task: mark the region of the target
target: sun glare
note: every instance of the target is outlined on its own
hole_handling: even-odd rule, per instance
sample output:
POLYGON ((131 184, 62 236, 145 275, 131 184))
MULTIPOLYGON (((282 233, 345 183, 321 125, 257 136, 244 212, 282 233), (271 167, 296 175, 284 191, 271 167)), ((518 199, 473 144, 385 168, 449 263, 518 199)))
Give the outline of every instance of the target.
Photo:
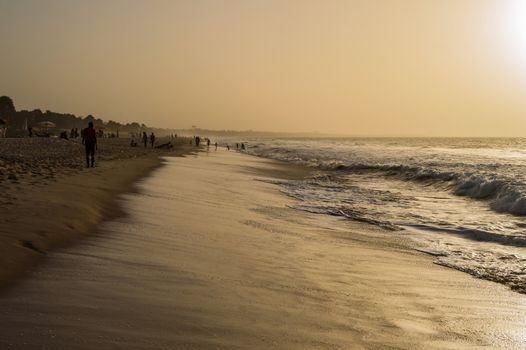
POLYGON ((526 59, 526 0, 516 0, 511 2, 511 5, 509 9, 509 13, 506 19, 507 23, 507 35, 509 36, 509 40, 515 53, 521 55, 520 59, 526 59))

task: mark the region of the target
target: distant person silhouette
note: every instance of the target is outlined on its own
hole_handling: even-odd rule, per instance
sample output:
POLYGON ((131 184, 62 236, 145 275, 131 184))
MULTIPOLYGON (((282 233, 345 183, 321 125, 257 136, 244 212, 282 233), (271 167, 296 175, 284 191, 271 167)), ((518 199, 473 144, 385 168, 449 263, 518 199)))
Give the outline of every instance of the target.
POLYGON ((199 147, 200 142, 200 138, 198 135, 195 139, 196 145, 196 147, 199 147))
POLYGON ((146 133, 147 132, 143 132, 142 138, 145 149, 146 148, 148 143, 148 137, 146 133))
POLYGON ((244 143, 241 143, 241 150, 245 150, 245 146, 244 143))
POLYGON ((207 139, 207 147, 210 147, 210 139, 207 139))
POLYGON ((86 163, 87 167, 94 167, 95 157, 95 151, 97 147, 97 141, 96 132, 93 126, 93 122, 89 122, 88 127, 82 131, 82 142, 85 146, 86 158, 86 163))
POLYGON ((239 149, 239 145, 240 144, 236 143, 236 149, 239 149))
POLYGON ((227 147, 226 145, 228 152, 230 149, 230 147, 227 143, 227 147))
POLYGON ((219 143, 215 142, 215 150, 217 150, 218 144, 219 143))
POLYGON ((153 132, 152 132, 150 136, 150 141, 152 149, 154 146, 155 140, 155 136, 153 132))

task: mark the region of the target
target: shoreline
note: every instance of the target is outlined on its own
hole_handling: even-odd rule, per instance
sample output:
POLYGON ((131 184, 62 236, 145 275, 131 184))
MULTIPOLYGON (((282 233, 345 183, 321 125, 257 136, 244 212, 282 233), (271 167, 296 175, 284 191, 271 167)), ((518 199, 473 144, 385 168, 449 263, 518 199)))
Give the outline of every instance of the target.
POLYGON ((163 165, 163 156, 184 156, 198 150, 178 143, 173 150, 161 153, 157 152, 130 158, 125 157, 99 161, 95 168, 69 169, 59 169, 52 179, 43 178, 40 184, 33 182, 21 183, 17 181, 4 186, 4 208, 0 223, 0 288, 7 287, 25 275, 30 270, 50 251, 76 242, 84 237, 94 233, 101 222, 125 214, 118 202, 119 195, 135 191, 138 182, 163 165))
POLYGON ((114 218, 97 227, 97 234, 86 236, 83 242, 54 251, 19 282, 4 291, 0 300, 0 313, 3 325, 0 346, 16 349, 31 349, 44 346, 53 349, 136 349, 169 348, 230 349, 235 348, 332 349, 339 348, 456 349, 463 348, 520 349, 523 342, 525 297, 498 284, 474 278, 462 272, 434 264, 431 257, 406 248, 402 237, 395 239, 381 230, 362 223, 350 222, 293 209, 294 199, 284 195, 272 180, 304 175, 302 168, 290 169, 287 165, 234 152, 211 152, 192 157, 166 157, 164 166, 137 184, 140 191, 122 196, 122 206, 129 215, 114 218))
POLYGON ((232 152, 210 152, 187 158, 167 157, 165 165, 138 184, 139 191, 122 197, 122 206, 130 215, 114 218, 98 226, 96 234, 73 246, 55 250, 20 282, 5 291, 0 299, 0 313, 4 327, 1 333, 0 348, 31 349, 44 346, 53 349, 131 349, 174 348, 223 349, 241 348, 260 349, 344 349, 348 348, 445 349, 473 348, 520 349, 523 342, 525 297, 495 283, 474 278, 464 273, 434 264, 431 257, 406 248, 403 243, 366 224, 345 221, 293 209, 294 199, 284 195, 270 180, 303 175, 300 168, 287 172, 287 165, 232 152))
MULTIPOLYGON (((376 217, 368 216, 365 210, 358 209, 356 215, 351 208, 348 215, 343 211, 335 210, 331 211, 321 208, 319 212, 315 210, 311 211, 323 215, 334 215, 353 222, 360 222, 370 226, 374 230, 398 231, 407 236, 412 235, 412 239, 407 239, 406 248, 433 257, 434 264, 467 274, 473 277, 502 285, 519 294, 526 295, 526 286, 523 272, 521 268, 512 269, 521 263, 521 257, 524 253, 521 237, 519 234, 500 235, 490 230, 486 231, 462 226, 455 227, 441 226, 430 221, 427 226, 417 220, 413 223, 403 223, 401 211, 397 212, 400 216, 396 217, 400 223, 395 219, 385 219, 380 215, 376 217), (483 251, 488 252, 492 248, 497 252, 503 246, 509 249, 513 247, 516 251, 509 250, 494 256, 487 258, 481 254, 478 261, 466 259, 469 263, 464 263, 462 254, 455 254, 463 248, 462 242, 469 246, 473 242, 486 246, 483 251), (449 241, 434 246, 426 241, 425 234, 433 234, 436 236, 427 239, 434 242, 442 240, 438 235, 448 232, 446 236, 449 241), (512 267, 507 270, 505 265, 500 266, 495 263, 501 261, 507 262, 512 267), (459 249, 444 249, 445 246, 451 246, 459 249)), ((261 159, 271 160, 296 166, 300 166, 306 162, 297 162, 293 159, 285 160, 267 155, 246 153, 250 155, 261 159)), ((464 200, 471 205, 483 206, 481 201, 488 200, 462 196, 450 193, 449 189, 443 193, 453 196, 454 200, 464 200)), ((320 174, 347 174, 347 171, 341 173, 338 167, 321 168, 320 162, 310 168, 314 172, 319 169, 320 174)), ((379 174, 375 171, 365 173, 367 177, 365 181, 375 178, 382 178, 386 181, 390 179, 386 172, 379 174)), ((402 182, 411 185, 419 185, 421 190, 426 187, 424 182, 406 179, 402 182)), ((330 205, 330 209, 340 209, 335 205, 330 205)), ((354 175, 354 170, 349 170, 348 174, 354 175)), ((296 193, 292 192, 291 198, 295 198, 296 193)), ((359 170, 355 170, 358 174, 363 175, 359 170)), ((310 204, 307 196, 307 208, 310 204)), ((298 208, 304 210, 309 213, 309 209, 298 208)), ((498 214, 512 215, 505 212, 498 214)), ((284 193, 289 192, 285 186, 284 193)), ((492 210, 492 215, 497 213, 492 210)), ((397 176, 395 180, 401 180, 397 176)), ((375 209, 371 204, 370 208, 375 209)), ((518 223, 517 227, 521 227, 518 223)))

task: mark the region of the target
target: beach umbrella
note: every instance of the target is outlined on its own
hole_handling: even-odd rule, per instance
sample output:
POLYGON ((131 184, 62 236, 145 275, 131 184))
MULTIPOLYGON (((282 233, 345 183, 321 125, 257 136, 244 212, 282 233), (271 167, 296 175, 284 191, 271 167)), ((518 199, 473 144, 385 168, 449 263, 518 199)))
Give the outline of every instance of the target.
POLYGON ((42 128, 55 128, 56 126, 53 122, 47 121, 44 121, 37 123, 36 126, 42 128))

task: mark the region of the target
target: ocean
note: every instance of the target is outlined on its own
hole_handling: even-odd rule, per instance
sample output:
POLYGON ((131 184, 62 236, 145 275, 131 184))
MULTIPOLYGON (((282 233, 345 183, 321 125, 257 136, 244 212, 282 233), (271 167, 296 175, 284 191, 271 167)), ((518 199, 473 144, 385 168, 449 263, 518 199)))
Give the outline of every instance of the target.
POLYGON ((526 139, 510 138, 339 138, 331 139, 245 139, 248 154, 304 165, 316 169, 315 175, 306 179, 275 181, 285 193, 297 200, 293 208, 323 215, 330 215, 377 225, 396 235, 408 237, 416 249, 436 256, 436 263, 463 271, 478 277, 502 283, 519 292, 526 293, 526 139))

